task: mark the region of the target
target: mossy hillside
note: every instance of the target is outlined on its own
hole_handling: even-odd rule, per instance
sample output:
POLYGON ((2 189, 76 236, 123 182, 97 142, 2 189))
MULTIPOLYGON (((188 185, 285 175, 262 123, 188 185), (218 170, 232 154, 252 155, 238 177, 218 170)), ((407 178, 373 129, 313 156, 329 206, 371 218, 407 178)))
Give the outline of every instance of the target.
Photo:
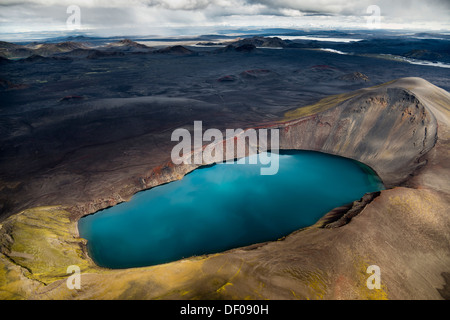
POLYGON ((321 112, 328 110, 349 99, 357 95, 357 93, 349 93, 347 94, 341 94, 329 96, 320 100, 316 103, 311 105, 305 106, 289 111, 284 114, 284 121, 294 120, 315 114, 321 112))
POLYGON ((350 99, 359 95, 364 91, 380 88, 389 85, 394 84, 397 80, 393 80, 388 82, 352 92, 347 93, 328 96, 311 105, 305 106, 300 107, 286 112, 284 115, 283 121, 289 121, 313 115, 322 112, 326 111, 350 99))
POLYGON ((67 268, 72 265, 77 265, 84 272, 90 269, 98 269, 87 256, 83 248, 84 240, 77 237, 76 224, 69 219, 69 213, 60 207, 40 207, 27 210, 13 216, 5 222, 0 230, 0 238, 2 239, 1 248, 2 253, 6 256, 13 262, 29 271, 28 277, 42 282, 47 284, 56 280, 67 277, 67 268))

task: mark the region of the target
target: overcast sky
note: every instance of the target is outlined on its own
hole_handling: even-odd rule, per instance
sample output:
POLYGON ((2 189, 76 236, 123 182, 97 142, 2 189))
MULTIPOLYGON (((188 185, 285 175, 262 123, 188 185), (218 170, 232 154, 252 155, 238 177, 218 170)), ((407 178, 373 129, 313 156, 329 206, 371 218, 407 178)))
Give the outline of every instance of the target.
POLYGON ((371 5, 377 5, 381 11, 381 27, 386 29, 425 30, 450 30, 450 0, 326 0, 0 0, 0 34, 36 31, 63 31, 75 25, 66 26, 69 15, 66 10, 71 4, 80 7, 80 31, 87 31, 105 35, 109 34, 114 35, 145 35, 168 34, 174 28, 186 34, 217 29, 226 29, 237 27, 328 28, 326 29, 352 28, 363 29, 367 28, 367 8, 371 5))

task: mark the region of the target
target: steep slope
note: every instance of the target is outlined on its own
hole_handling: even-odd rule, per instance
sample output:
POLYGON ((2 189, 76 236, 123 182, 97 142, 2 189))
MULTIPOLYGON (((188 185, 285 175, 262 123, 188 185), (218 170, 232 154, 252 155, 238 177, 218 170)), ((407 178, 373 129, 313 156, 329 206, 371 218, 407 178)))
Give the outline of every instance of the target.
POLYGON ((427 153, 435 144, 437 139, 437 123, 434 116, 414 93, 407 88, 412 84, 418 87, 425 87, 431 89, 430 84, 417 79, 403 79, 383 86, 364 89, 353 93, 325 99, 320 101, 312 108, 312 112, 319 110, 323 112, 306 115, 308 108, 300 108, 286 113, 288 119, 303 113, 301 119, 287 122, 279 127, 284 130, 281 136, 281 148, 287 148, 315 150, 333 154, 341 155, 358 160, 374 168, 388 186, 397 185, 405 180, 421 163, 421 157, 427 153), (341 99, 343 101, 336 106, 341 99))

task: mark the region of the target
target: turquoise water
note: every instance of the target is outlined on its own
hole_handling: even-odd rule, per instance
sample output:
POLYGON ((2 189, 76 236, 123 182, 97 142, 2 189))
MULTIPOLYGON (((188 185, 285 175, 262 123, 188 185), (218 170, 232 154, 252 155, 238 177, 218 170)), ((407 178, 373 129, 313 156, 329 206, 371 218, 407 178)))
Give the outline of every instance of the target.
POLYGON ((221 164, 197 169, 179 180, 137 194, 129 201, 82 218, 79 222, 80 235, 88 241, 88 249, 91 257, 98 265, 111 268, 124 268, 154 265, 196 255, 220 252, 229 249, 266 241, 275 240, 296 230, 314 224, 326 213, 332 209, 361 198, 365 193, 383 190, 383 184, 371 169, 355 161, 340 157, 310 151, 289 151, 279 155, 279 171, 275 176, 260 175, 261 165, 221 164))

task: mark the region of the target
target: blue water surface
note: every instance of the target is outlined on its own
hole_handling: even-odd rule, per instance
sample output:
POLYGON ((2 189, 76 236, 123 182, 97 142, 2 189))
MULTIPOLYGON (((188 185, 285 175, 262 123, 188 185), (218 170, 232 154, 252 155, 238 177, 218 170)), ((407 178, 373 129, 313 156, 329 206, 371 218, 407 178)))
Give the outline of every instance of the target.
POLYGON ((219 252, 233 248, 277 239, 298 229, 312 225, 331 209, 359 199, 366 193, 384 189, 380 180, 370 168, 350 159, 309 151, 285 151, 279 155, 279 172, 274 175, 260 175, 261 164, 219 164, 198 169, 187 175, 181 180, 169 183, 137 194, 129 201, 82 218, 79 222, 80 236, 88 240, 89 254, 98 265, 110 268, 124 268, 154 265, 192 256, 219 252))

